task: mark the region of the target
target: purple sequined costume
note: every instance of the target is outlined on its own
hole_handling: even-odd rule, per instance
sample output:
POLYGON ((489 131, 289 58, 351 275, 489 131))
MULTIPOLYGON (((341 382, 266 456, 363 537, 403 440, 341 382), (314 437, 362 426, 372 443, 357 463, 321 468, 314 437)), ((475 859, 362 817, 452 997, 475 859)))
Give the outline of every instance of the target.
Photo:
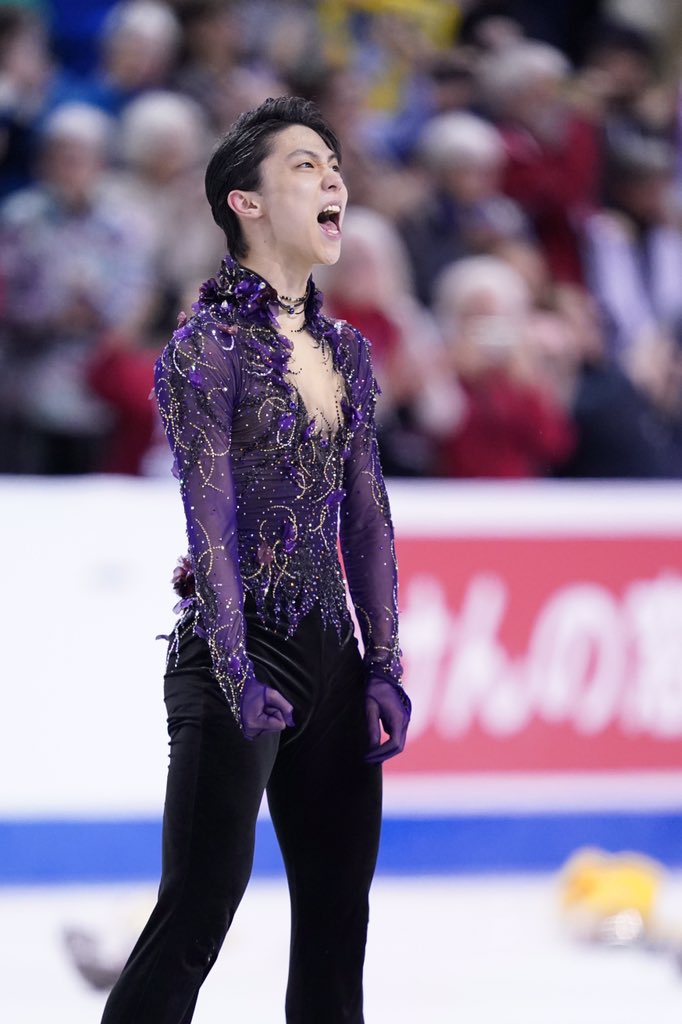
POLYGON ((339 535, 347 581, 364 640, 366 677, 380 677, 400 687, 396 567, 389 506, 379 462, 374 423, 374 407, 377 391, 366 339, 346 322, 332 320, 321 312, 321 295, 310 282, 306 307, 307 327, 314 339, 329 350, 345 387, 341 426, 333 435, 325 434, 310 417, 296 387, 286 375, 291 343, 278 332, 276 293, 266 281, 227 256, 217 278, 203 284, 192 318, 183 321, 156 364, 156 394, 181 484, 195 592, 180 604, 196 606, 196 632, 207 638, 215 674, 238 720, 241 691, 254 670, 245 648, 243 604, 245 590, 253 596, 260 616, 292 634, 300 620, 315 606, 340 632, 350 620, 338 555, 339 535))

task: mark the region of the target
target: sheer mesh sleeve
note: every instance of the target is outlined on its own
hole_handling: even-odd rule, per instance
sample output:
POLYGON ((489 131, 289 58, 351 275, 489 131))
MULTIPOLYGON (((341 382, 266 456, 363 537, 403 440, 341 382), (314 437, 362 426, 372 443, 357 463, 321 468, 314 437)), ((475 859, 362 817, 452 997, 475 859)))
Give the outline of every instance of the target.
POLYGON ((367 679, 379 677, 399 686, 402 673, 398 634, 397 576, 393 529, 387 495, 380 465, 374 417, 374 409, 378 388, 372 372, 367 342, 358 332, 352 331, 357 362, 356 379, 357 393, 353 401, 352 415, 356 421, 349 455, 346 461, 344 483, 345 497, 341 505, 340 524, 340 538, 346 576, 361 631, 365 649, 364 659, 367 679))
POLYGON ((155 389, 163 423, 174 457, 185 513, 191 563, 194 571, 197 609, 197 631, 205 635, 210 648, 215 674, 238 721, 241 692, 247 679, 254 677, 253 666, 245 651, 243 616, 243 589, 238 567, 236 502, 230 455, 232 414, 239 383, 239 365, 233 336, 224 333, 224 342, 217 336, 223 332, 187 325, 177 331, 155 366, 155 389))

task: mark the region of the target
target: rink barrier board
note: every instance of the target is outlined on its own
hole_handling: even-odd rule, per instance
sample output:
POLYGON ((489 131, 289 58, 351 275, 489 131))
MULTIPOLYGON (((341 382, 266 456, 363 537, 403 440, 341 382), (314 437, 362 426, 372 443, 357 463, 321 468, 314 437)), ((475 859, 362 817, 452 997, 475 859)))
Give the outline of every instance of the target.
MULTIPOLYGON (((682 868, 682 811, 675 813, 594 813, 494 815, 421 818, 389 817, 384 820, 377 873, 381 875, 434 875, 556 871, 579 847, 592 846, 611 851, 634 850, 656 858, 669 868, 682 868)), ((126 821, 0 821, 0 885, 17 885, 157 881, 160 873, 161 824, 157 819, 126 821)), ((257 877, 279 876, 284 872, 272 825, 267 819, 258 821, 253 875, 257 877)))
MULTIPOLYGON (((401 630, 406 682, 415 704, 408 748, 386 769, 386 822, 379 871, 425 873, 555 869, 578 845, 638 849, 676 866, 682 859, 682 484, 450 483, 389 481, 401 571, 401 630)), ((166 644, 153 638, 174 624, 169 578, 185 542, 176 482, 109 478, 0 480, 0 500, 9 543, 3 553, 5 577, 13 583, 0 591, 0 617, 11 626, 12 642, 5 645, 3 710, 7 727, 0 745, 0 883, 151 878, 158 873, 159 821, 168 759, 161 685, 166 644), (30 722, 30 743, 20 724, 30 722)), ((279 871, 279 860, 268 821, 260 821, 256 874, 279 871)))

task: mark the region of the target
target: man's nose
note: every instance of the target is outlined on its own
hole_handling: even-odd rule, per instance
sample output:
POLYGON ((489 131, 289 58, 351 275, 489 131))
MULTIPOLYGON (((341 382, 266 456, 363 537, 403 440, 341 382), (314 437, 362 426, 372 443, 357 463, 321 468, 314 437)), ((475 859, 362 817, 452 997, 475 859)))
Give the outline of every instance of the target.
POLYGON ((332 190, 337 191, 343 189, 343 180, 339 171, 332 168, 328 168, 323 183, 323 187, 327 190, 332 190))

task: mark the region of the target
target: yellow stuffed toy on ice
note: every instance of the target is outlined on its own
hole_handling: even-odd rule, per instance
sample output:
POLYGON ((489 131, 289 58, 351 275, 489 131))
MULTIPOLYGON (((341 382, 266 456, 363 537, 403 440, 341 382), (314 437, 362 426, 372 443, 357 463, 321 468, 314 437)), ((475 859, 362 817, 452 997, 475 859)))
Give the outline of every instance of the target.
POLYGON ((642 940, 650 933, 654 917, 655 906, 664 874, 662 865, 643 855, 627 852, 613 854, 597 849, 582 849, 572 856, 561 871, 560 892, 563 916, 570 930, 579 937, 622 945, 642 940))

